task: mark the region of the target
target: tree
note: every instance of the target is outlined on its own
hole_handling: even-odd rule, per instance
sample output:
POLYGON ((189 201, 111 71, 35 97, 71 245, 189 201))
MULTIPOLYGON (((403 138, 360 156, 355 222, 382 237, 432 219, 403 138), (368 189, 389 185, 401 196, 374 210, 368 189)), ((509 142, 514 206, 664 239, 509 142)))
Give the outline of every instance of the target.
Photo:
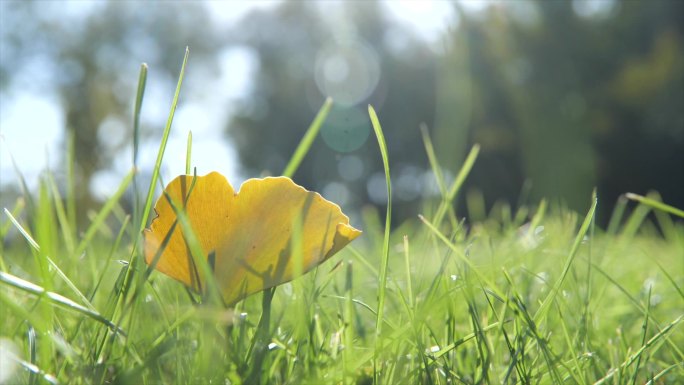
POLYGON ((391 166, 394 173, 398 219, 415 215, 417 202, 424 187, 423 173, 427 168, 427 159, 422 148, 418 127, 422 121, 432 125, 434 105, 435 64, 434 55, 426 45, 385 18, 377 2, 335 4, 288 1, 272 11, 255 12, 244 19, 234 33, 240 43, 252 48, 259 64, 253 91, 226 131, 238 146, 241 162, 254 174, 268 169, 273 174, 282 170, 327 95, 335 98, 335 105, 321 130, 321 134, 295 176, 297 181, 307 187, 333 195, 331 198, 357 207, 369 201, 383 207, 384 180, 379 152, 371 128, 366 106, 370 103, 378 110, 388 144, 391 166), (380 176, 383 183, 374 183, 380 176))
MULTIPOLYGON (((148 3, 144 10, 123 2, 90 3, 87 8, 80 2, 69 9, 65 3, 25 2, 3 2, 2 58, 0 65, 2 91, 7 92, 14 89, 30 88, 42 93, 56 93, 64 110, 65 142, 72 137, 78 187, 76 191, 80 218, 97 203, 88 190, 94 173, 109 167, 114 157, 123 156, 121 150, 131 144, 131 139, 113 143, 109 130, 125 130, 115 136, 132 139, 132 113, 135 96, 135 88, 140 62, 147 61, 151 67, 151 76, 158 76, 168 81, 168 86, 172 88, 186 46, 191 46, 196 67, 206 62, 207 71, 212 69, 210 58, 220 43, 220 31, 210 28, 210 22, 199 23, 207 28, 198 28, 198 21, 208 19, 205 8, 197 5, 189 6, 178 3, 148 3), (36 68, 48 74, 19 76, 22 70, 36 68), (17 83, 17 79, 32 79, 29 84, 17 83)), ((163 122, 158 122, 155 128, 159 128, 163 122)))

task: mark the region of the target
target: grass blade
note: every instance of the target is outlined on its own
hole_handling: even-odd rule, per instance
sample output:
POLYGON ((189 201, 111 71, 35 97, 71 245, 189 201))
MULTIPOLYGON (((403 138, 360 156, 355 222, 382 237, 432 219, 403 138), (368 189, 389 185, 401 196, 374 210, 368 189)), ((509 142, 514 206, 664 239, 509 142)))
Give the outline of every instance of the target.
MULTIPOLYGON (((139 143, 140 141, 140 121, 142 105, 146 84, 148 68, 147 63, 141 63, 135 103, 133 126, 133 150, 132 154, 133 160, 133 167, 138 170, 139 143)), ((133 223, 137 223, 140 219, 140 195, 137 176, 133 181, 133 223)))
POLYGON ((594 217, 598 201, 595 190, 592 195, 592 204, 582 224, 576 237, 570 252, 566 260, 560 276, 556 281, 552 289, 543 301, 533 318, 535 323, 539 323, 540 319, 546 315, 552 302, 560 291, 562 285, 570 269, 581 244, 590 227, 594 217))
POLYGON ((125 336, 125 332, 116 325, 95 311, 87 308, 79 304, 68 298, 56 293, 48 291, 39 286, 8 273, 0 272, 0 282, 32 294, 45 297, 55 304, 87 316, 92 319, 105 325, 114 332, 120 333, 125 336))
POLYGON ((3 208, 6 215, 7 215, 11 222, 19 232, 27 241, 32 248, 36 250, 40 250, 40 246, 38 244, 28 232, 9 211, 7 208, 3 208))
POLYGON ((606 230, 607 234, 613 235, 617 234, 625 212, 627 205, 627 200, 624 195, 620 195, 617 200, 613 210, 609 221, 606 230))
POLYGON ((186 49, 181 68, 174 96, 172 102, 170 111, 162 137, 157 156, 153 169, 148 191, 142 216, 139 226, 139 232, 142 232, 146 226, 154 199, 154 193, 156 185, 158 181, 161 165, 170 133, 175 112, 178 103, 180 92, 189 55, 189 50, 186 46, 186 49))
POLYGON ((430 165, 433 172, 439 189, 442 197, 447 197, 447 192, 440 166, 435 153, 433 144, 428 131, 427 125, 421 123, 420 129, 423 141, 430 165))
POLYGON ((485 276, 467 256, 467 255, 449 240, 434 224, 429 222, 425 217, 419 215, 419 219, 427 226, 429 230, 433 233, 449 248, 453 251, 454 255, 466 264, 470 270, 476 274, 479 280, 487 285, 487 288, 500 298, 504 298, 505 296, 498 288, 495 283, 485 276))
POLYGON ((75 154, 75 134, 73 130, 67 130, 67 142, 66 165, 67 172, 66 189, 66 206, 67 216, 71 227, 74 231, 78 230, 77 224, 76 203, 76 184, 75 169, 76 165, 75 154))
POLYGON ((652 337, 627 359, 616 368, 611 369, 606 375, 594 383, 594 385, 601 385, 605 383, 625 368, 631 365, 640 358, 645 351, 670 333, 671 330, 684 320, 684 316, 680 316, 661 330, 652 337))
POLYGON ((192 144, 192 131, 189 131, 188 133, 186 151, 186 159, 185 174, 190 176, 191 166, 192 144))
MULTIPOLYGON (((309 127, 296 149, 282 173, 282 175, 291 178, 295 173, 304 158, 310 149, 332 106, 332 99, 328 97, 309 127)), ((265 351, 261 348, 269 337, 271 303, 275 293, 276 287, 272 287, 263 291, 262 306, 262 313, 257 328, 255 341, 259 347, 253 351, 251 347, 249 350, 255 366, 249 375, 249 380, 255 381, 261 369, 260 367, 264 357, 265 351)))
POLYGON ((651 198, 632 193, 628 193, 624 195, 629 199, 633 200, 658 210, 677 216, 684 219, 684 210, 679 209, 656 200, 651 198))
POLYGON ((105 220, 114 207, 119 201, 132 181, 136 173, 136 169, 132 169, 124 178, 116 192, 110 197, 98 213, 85 233, 75 252, 76 255, 80 255, 84 251, 91 241, 99 227, 103 224, 105 220))
POLYGON ((410 259, 409 244, 408 236, 404 234, 403 239, 404 252, 406 273, 407 289, 408 303, 412 312, 414 307, 414 297, 412 285, 412 280, 410 259))
POLYGON ((66 249, 68 254, 72 253, 75 247, 75 241, 73 235, 76 231, 72 227, 67 215, 59 190, 52 174, 53 173, 48 173, 47 178, 47 183, 49 184, 51 193, 53 198, 53 203, 59 224, 66 249))
POLYGON ((138 162, 140 131, 140 121, 142 105, 145 90, 148 68, 147 63, 142 63, 140 69, 135 103, 133 127, 133 166, 137 168, 138 162))
MULTIPOLYGON (((378 313, 376 318, 375 331, 376 340, 374 356, 377 360, 379 343, 384 314, 384 307, 389 257, 389 250, 391 219, 392 198, 391 189, 391 181, 388 157, 388 152, 382 129, 375 111, 369 104, 368 109, 373 128, 377 139, 383 163, 384 171, 386 179, 387 195, 387 205, 383 243, 378 288, 378 313)), ((373 375, 377 375, 376 369, 373 375)))
MULTIPOLYGON (((89 309, 94 310, 94 307, 90 301, 67 276, 63 271, 50 257, 46 255, 45 258, 49 265, 55 272, 80 299, 89 309)), ((5 210, 6 214, 15 227, 26 240, 33 249, 37 251, 42 250, 39 245, 28 232, 6 208, 5 210)))
POLYGON ((292 177, 295 173, 304 158, 308 152, 330 111, 333 103, 332 98, 328 97, 321 108, 303 137, 290 160, 281 174, 287 177, 292 177))
MULTIPOLYGON (((173 121, 179 98, 185 71, 189 55, 189 49, 187 46, 185 52, 176 88, 167 120, 162 136, 156 160, 153 169, 143 211, 138 224, 138 230, 133 238, 133 253, 128 268, 124 287, 121 291, 121 296, 126 296, 130 291, 131 286, 134 281, 132 278, 135 271, 144 271, 144 263, 138 258, 133 257, 139 255, 138 249, 138 243, 141 238, 142 231, 145 229, 154 200, 154 194, 156 185, 159 179, 160 170, 173 121)), ((128 310, 137 296, 134 294, 130 300, 131 301, 126 307, 128 310)), ((137 282, 141 285, 144 283, 144 278, 137 282)), ((125 315, 125 311, 120 314, 121 320, 125 315)), ((147 73, 146 67, 140 71, 147 73)), ((142 99, 142 93, 138 94, 142 99)))
POLYGON ((437 226, 440 225, 445 215, 448 211, 460 189, 463 183, 469 174, 478 156, 480 148, 479 144, 475 144, 472 148, 458 174, 447 193, 443 198, 433 219, 431 222, 437 226))
MULTIPOLYGON (((10 158, 15 172, 19 181, 19 186, 26 203, 26 208, 29 214, 33 215, 35 212, 35 204, 33 199, 33 195, 30 192, 25 179, 18 166, 14 158, 9 151, 10 158)), ((0 136, 0 140, 4 140, 2 136, 0 136)))

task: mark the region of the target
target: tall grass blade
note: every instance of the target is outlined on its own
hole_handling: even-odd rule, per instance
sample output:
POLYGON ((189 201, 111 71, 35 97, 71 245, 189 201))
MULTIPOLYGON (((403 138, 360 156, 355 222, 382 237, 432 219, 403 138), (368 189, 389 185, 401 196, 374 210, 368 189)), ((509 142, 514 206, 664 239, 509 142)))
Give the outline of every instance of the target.
MULTIPOLYGON (((55 272, 69 287, 90 309, 94 309, 93 305, 89 301, 63 271, 49 256, 45 255, 44 257, 47 263, 55 272)), ((28 232, 7 209, 4 209, 6 214, 15 227, 35 251, 40 252, 41 248, 39 245, 28 232)))
POLYGON ((629 239, 633 238, 640 228, 641 228, 642 224, 652 209, 649 205, 639 202, 626 221, 620 233, 620 239, 629 239))
POLYGON ((594 385, 602 385, 612 379, 616 374, 621 373, 623 369, 630 366, 643 355, 645 351, 656 343, 667 336, 673 329, 675 327, 684 320, 684 316, 679 316, 679 317, 666 326, 652 337, 635 352, 629 356, 627 360, 623 361, 619 366, 608 371, 606 375, 594 383, 594 385))
MULTIPOLYGON (((183 208, 182 202, 178 202, 174 200, 164 191, 164 195, 172 207, 176 215, 180 228, 175 231, 181 231, 189 249, 192 260, 204 279, 204 283, 206 286, 206 294, 205 298, 217 305, 223 305, 221 293, 214 277, 212 268, 208 262, 208 258, 203 249, 199 239, 196 235, 189 217, 183 208)), ((149 276, 153 268, 153 263, 147 268, 146 276, 149 276)), ((190 194, 193 187, 191 185, 190 194)))
POLYGON ((667 367, 663 370, 655 375, 654 375, 643 385, 663 384, 661 383, 664 383, 659 380, 674 369, 680 367, 684 367, 684 362, 678 362, 680 363, 673 364, 667 367))
POLYGON ((304 158, 308 152, 330 111, 333 103, 332 98, 328 97, 304 135, 299 144, 282 173, 283 176, 292 177, 295 173, 304 158))
POLYGON ((650 207, 679 217, 684 219, 684 210, 682 210, 651 198, 632 193, 626 193, 625 195, 628 199, 636 201, 650 207))
POLYGON ((19 359, 17 362, 26 370, 29 372, 29 384, 33 384, 37 382, 38 375, 43 381, 49 384, 55 385, 59 385, 60 383, 56 377, 52 374, 47 373, 41 369, 36 365, 30 362, 23 360, 19 359))
POLYGON ((421 124, 420 129, 423 141, 428 159, 442 197, 447 197, 447 192, 442 172, 434 150, 434 147, 428 131, 427 124, 421 124))
MULTIPOLYGON (((9 231, 14 224, 15 228, 18 224, 16 220, 17 219, 11 220, 22 214, 25 207, 25 200, 22 198, 18 198, 16 202, 14 207, 11 212, 6 208, 3 208, 9 220, 5 221, 0 228, 0 239, 5 239, 9 231)), ((6 258, 5 252, 4 250, 6 246, 4 242, 0 241, 0 270, 6 272, 8 269, 5 258, 6 258)))
POLYGON ((624 195, 620 195, 617 200, 612 212, 608 225, 606 229, 607 234, 611 235, 615 235, 617 234, 625 212, 627 205, 628 201, 624 195))
MULTIPOLYGON (((144 264, 140 258, 134 258, 139 254, 138 247, 138 243, 141 238, 141 233, 145 229, 154 200, 154 194, 156 185, 159 179, 160 170, 166 148, 179 98, 182 84, 189 55, 189 47, 186 48, 176 88, 167 120, 160 143, 155 163, 153 167, 148 190, 143 210, 139 219, 139 223, 134 223, 138 230, 133 238, 133 252, 124 282, 124 286, 120 294, 125 297, 130 291, 131 285, 136 281, 132 278, 135 271, 144 271, 144 264)), ((128 308, 133 305, 132 301, 137 297, 134 293, 128 304, 128 308)), ((136 282, 141 285, 144 283, 145 277, 136 282)), ((122 310, 120 316, 123 320, 126 312, 122 310)), ((146 74, 147 70, 146 67, 140 70, 146 74)), ((140 95, 142 99, 142 92, 140 95)))
POLYGON ((67 130, 67 137, 66 168, 67 172, 66 189, 66 210, 68 219, 70 224, 70 228, 74 230, 74 239, 78 229, 76 206, 76 184, 75 169, 76 165, 75 154, 75 134, 73 130, 67 130))
MULTIPOLYGON (((33 199, 33 195, 31 194, 25 179, 18 166, 14 158, 11 153, 9 153, 12 164, 16 175, 19 181, 19 184, 21 191, 26 203, 27 212, 29 213, 29 217, 35 214, 35 204, 33 199)), ((0 139, 4 139, 1 135, 0 139)))
POLYGON ((104 225, 104 221, 123 195, 128 187, 131 183, 136 173, 136 169, 132 169, 124 178, 116 191, 106 202, 96 216, 86 231, 85 234, 76 249, 75 254, 79 255, 84 252, 90 243, 100 226, 104 225))
MULTIPOLYGON (((148 69, 147 63, 141 63, 135 102, 133 125, 133 149, 132 153, 133 167, 138 170, 139 147, 141 132, 140 124, 142 104, 143 102, 146 84, 148 69)), ((140 199, 140 194, 137 175, 133 181, 133 223, 139 223, 141 214, 140 199)))
POLYGON ((8 217, 10 221, 24 238, 25 238, 31 247, 37 251, 40 250, 40 246, 38 244, 24 227, 18 221, 14 216, 7 208, 4 208, 4 212, 8 217))
MULTIPOLYGON (((12 222, 11 218, 16 218, 21 214, 25 207, 25 200, 20 197, 16 201, 15 205, 11 212, 6 208, 3 209, 10 220, 4 222, 0 228, 0 237, 4 239, 12 225, 17 225, 16 219, 12 222)), ((0 242, 0 247, 2 246, 2 242, 0 242)))
MULTIPOLYGON (((647 340, 649 319, 650 315, 651 308, 652 286, 649 286, 648 290, 648 294, 646 298, 647 301, 645 306, 646 310, 646 314, 644 316, 644 320, 642 324, 642 336, 641 345, 644 346, 647 340)), ((631 381, 632 385, 636 385, 639 371, 641 364, 642 359, 642 355, 639 355, 636 361, 635 367, 633 371, 632 379, 631 381)))
MULTIPOLYGON (((375 342, 374 367, 375 367, 379 353, 378 348, 381 345, 378 343, 381 338, 381 332, 384 315, 384 310, 385 296, 389 258, 389 249, 391 225, 392 197, 392 193, 390 172, 387 147, 379 120, 373 107, 369 105, 368 109, 371 121, 378 143, 381 155, 386 179, 387 195, 387 204, 382 252, 381 257, 380 271, 378 287, 378 312, 375 327, 375 332, 376 344, 375 342)), ((374 376, 377 381, 377 368, 374 368, 374 376)))
MULTIPOLYGON (((255 367, 249 374, 249 380, 254 381, 257 379, 261 369, 261 364, 264 358, 265 351, 264 347, 269 337, 271 303, 275 294, 276 286, 268 289, 264 290, 262 300, 262 313, 257 327, 256 336, 249 350, 248 356, 252 357, 255 367)), ((293 177, 301 163, 310 149, 332 106, 332 98, 328 97, 302 138, 296 149, 282 173, 283 176, 289 177, 293 177)))
POLYGON ((407 293, 408 299, 408 303, 412 311, 414 307, 414 296, 412 284, 412 279, 410 259, 409 244, 408 236, 404 234, 403 238, 404 254, 406 274, 407 293))
POLYGON ((136 95, 135 104, 133 124, 133 166, 138 167, 138 161, 140 137, 140 123, 142 104, 144 97, 147 77, 148 67, 146 63, 141 63, 136 95))
POLYGON ((70 310, 77 312, 105 325, 114 332, 119 333, 124 336, 127 334, 115 324, 98 313, 79 304, 68 298, 56 293, 45 290, 43 287, 39 286, 8 273, 0 272, 0 282, 16 288, 28 293, 41 297, 45 297, 55 304, 70 310))
POLYGON ((598 202, 595 189, 592 195, 592 204, 579 230, 569 254, 565 262, 562 272, 549 293, 543 301, 533 318, 535 323, 539 323, 541 319, 546 316, 552 302, 558 294, 563 284, 578 251, 588 231, 593 220, 598 202))
POLYGON ((503 299, 505 296, 499 289, 496 284, 481 272, 473 262, 469 259, 467 255, 445 236, 436 226, 421 215, 419 215, 419 219, 427 226, 429 230, 437 236, 453 253, 456 257, 466 264, 471 271, 476 274, 477 278, 479 280, 487 285, 487 289, 492 291, 492 293, 503 299))
POLYGON ((679 295, 682 300, 684 300, 684 292, 681 287, 680 287, 672 276, 668 271, 668 270, 661 265, 661 264, 656 261, 657 262, 655 262, 661 272, 662 273, 663 273, 670 283, 674 288, 679 295))
POLYGON ((453 342, 443 347, 429 356, 432 360, 431 364, 437 364, 437 360, 441 358, 447 354, 460 346, 465 343, 477 337, 477 333, 482 333, 490 331, 490 330, 499 328, 502 324, 501 322, 497 321, 483 327, 476 332, 470 333, 461 337, 453 342))
POLYGON ((189 48, 186 47, 186 49, 181 68, 177 85, 172 102, 171 107, 164 131, 163 132, 156 160, 153 168, 147 196, 145 201, 145 205, 143 211, 141 221, 139 225, 139 231, 142 232, 146 226, 149 215, 153 205, 155 187, 158 182, 159 175, 162 162, 172 125, 173 120, 178 103, 181 88, 189 55, 189 48))
POLYGON ((475 144, 472 148, 459 172, 447 193, 443 198, 433 219, 431 222, 437 226, 439 226, 444 218, 444 216, 448 211, 452 204, 462 185, 469 174, 476 160, 480 150, 479 144, 475 144))
POLYGON ((92 290, 91 301, 95 294, 98 290, 103 280, 107 274, 107 270, 112 260, 114 254, 116 250, 119 250, 120 244, 124 235, 124 233, 127 227, 131 217, 127 215, 121 225, 121 228, 118 234, 113 243, 109 253, 105 261, 104 266, 98 279, 93 289, 92 290))
POLYGON ((353 286, 353 265, 351 261, 348 261, 346 268, 345 283, 344 288, 345 304, 343 313, 344 323, 344 340, 345 348, 342 352, 343 358, 343 372, 344 384, 353 384, 354 382, 349 365, 354 354, 354 338, 355 334, 354 315, 355 315, 353 297, 354 297, 353 286))
POLYGON ((547 204, 545 199, 542 199, 539 204, 536 212, 532 219, 528 228, 527 235, 529 237, 535 236, 535 232, 540 224, 546 213, 547 204))
POLYGON ((186 149, 186 158, 185 173, 186 175, 190 175, 191 167, 192 145, 192 131, 189 131, 188 133, 186 149))
POLYGON ((61 231, 65 246, 68 254, 70 254, 74 251, 75 245, 75 240, 73 234, 75 233, 75 229, 71 227, 65 207, 63 203, 62 198, 52 173, 47 173, 48 181, 53 199, 53 203, 61 231))

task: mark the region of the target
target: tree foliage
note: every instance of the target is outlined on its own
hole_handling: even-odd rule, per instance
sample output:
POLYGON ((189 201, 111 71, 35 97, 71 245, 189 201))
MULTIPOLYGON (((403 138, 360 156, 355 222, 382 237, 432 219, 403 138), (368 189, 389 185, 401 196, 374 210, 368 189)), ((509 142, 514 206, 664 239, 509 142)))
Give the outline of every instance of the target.
MULTIPOLYGON (((158 78, 172 88, 184 46, 191 46, 190 73, 205 73, 205 82, 217 68, 219 51, 240 46, 253 54, 256 65, 248 94, 237 105, 225 106, 234 112, 229 122, 219 123, 237 148, 245 175, 280 172, 327 95, 337 99, 316 143, 295 177, 299 183, 355 208, 371 202, 382 207, 382 172, 365 107, 370 103, 376 107, 386 132, 397 201, 396 218, 400 220, 423 210, 416 205, 435 192, 418 127, 423 122, 429 127, 442 166, 453 176, 473 142, 482 144, 482 153, 464 190, 480 189, 488 207, 498 200, 511 202, 542 197, 558 198, 574 209, 583 208, 593 186, 598 186, 604 215, 617 195, 629 191, 644 193, 654 188, 672 205, 684 207, 684 49, 684 7, 677 1, 627 2, 560 2, 526 1, 495 4, 475 14, 454 3, 454 27, 440 41, 428 43, 390 16, 379 2, 320 3, 284 1, 273 7, 252 11, 232 26, 213 23, 205 6, 174 3, 99 3, 95 11, 57 16, 43 2, 12 2, 3 4, 1 83, 3 95, 27 86, 54 91, 66 114, 65 128, 75 139, 78 176, 86 187, 97 170, 106 169, 127 143, 108 143, 107 120, 116 119, 128 138, 138 62, 147 61, 158 78), (48 75, 28 81, 18 73, 37 64, 48 75)), ((88 188, 83 188, 81 198, 87 208, 88 188)), ((203 85, 190 82, 185 89, 199 89, 203 85)))

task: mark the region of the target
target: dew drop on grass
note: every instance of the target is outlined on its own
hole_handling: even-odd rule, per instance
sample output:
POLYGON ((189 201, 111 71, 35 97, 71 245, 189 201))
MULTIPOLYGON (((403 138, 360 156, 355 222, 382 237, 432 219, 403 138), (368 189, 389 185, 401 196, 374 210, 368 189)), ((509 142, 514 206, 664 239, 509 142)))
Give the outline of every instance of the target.
POLYGON ((653 307, 656 306, 662 302, 662 296, 658 294, 651 296, 650 305, 651 306, 653 307))
POLYGON ((642 289, 644 293, 648 293, 648 292, 653 290, 655 286, 657 280, 651 277, 650 277, 645 280, 644 281, 642 285, 642 289))
POLYGON ((541 284, 545 284, 548 282, 549 278, 549 274, 546 272, 540 272, 535 276, 537 283, 541 284))

